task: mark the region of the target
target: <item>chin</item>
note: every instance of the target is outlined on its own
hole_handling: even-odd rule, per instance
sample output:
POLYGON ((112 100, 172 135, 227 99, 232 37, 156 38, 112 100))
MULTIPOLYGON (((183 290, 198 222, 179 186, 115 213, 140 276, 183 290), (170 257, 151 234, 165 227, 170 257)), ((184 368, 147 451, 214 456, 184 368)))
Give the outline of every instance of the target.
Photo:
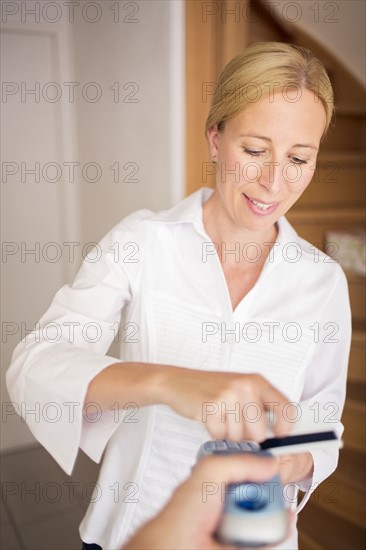
POLYGON ((264 232, 269 230, 276 224, 278 217, 264 220, 258 220, 257 222, 253 222, 251 223, 247 220, 243 220, 238 223, 239 226, 246 230, 252 231, 255 232, 264 232))

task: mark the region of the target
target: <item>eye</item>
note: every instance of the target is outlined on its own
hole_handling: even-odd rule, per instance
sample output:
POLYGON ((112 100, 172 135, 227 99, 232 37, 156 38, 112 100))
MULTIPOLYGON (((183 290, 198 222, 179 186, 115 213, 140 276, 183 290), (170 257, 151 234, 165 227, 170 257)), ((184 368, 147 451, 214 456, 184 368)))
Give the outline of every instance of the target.
POLYGON ((298 157, 294 156, 295 157, 291 157, 291 160, 293 163, 298 165, 307 164, 307 161, 298 157))
POLYGON ((252 156, 260 156, 260 155, 265 152, 263 150, 255 149, 249 149, 244 147, 243 150, 246 153, 252 156))

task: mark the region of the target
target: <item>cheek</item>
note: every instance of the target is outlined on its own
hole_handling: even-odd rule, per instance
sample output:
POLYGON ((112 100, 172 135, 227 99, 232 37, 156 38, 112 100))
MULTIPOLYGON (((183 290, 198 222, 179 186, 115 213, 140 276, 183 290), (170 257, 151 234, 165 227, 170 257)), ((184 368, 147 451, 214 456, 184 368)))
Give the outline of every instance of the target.
POLYGON ((219 153, 218 157, 223 169, 230 169, 235 168, 236 163, 241 162, 240 154, 231 147, 227 146, 226 147, 224 143, 220 149, 219 148, 219 153))
POLYGON ((294 163, 290 163, 285 165, 283 169, 283 177, 285 181, 289 184, 293 192, 298 194, 303 192, 309 184, 313 176, 314 171, 311 167, 292 164, 294 163))
POLYGON ((240 155, 236 154, 231 150, 222 148, 219 154, 218 159, 217 175, 216 179, 217 183, 225 184, 225 183, 233 185, 241 183, 242 177, 242 167, 240 155))

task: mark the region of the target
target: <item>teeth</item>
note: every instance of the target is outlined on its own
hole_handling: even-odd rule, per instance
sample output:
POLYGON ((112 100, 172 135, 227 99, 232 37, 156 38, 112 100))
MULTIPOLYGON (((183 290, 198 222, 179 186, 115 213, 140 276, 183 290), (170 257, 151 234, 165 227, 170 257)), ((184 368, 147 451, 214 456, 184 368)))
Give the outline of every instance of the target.
POLYGON ((256 206, 262 210, 265 211, 269 208, 273 206, 277 203, 265 204, 261 203, 251 198, 244 194, 247 198, 251 202, 256 206))
POLYGON ((258 207, 263 210, 267 210, 270 206, 274 206, 270 204, 268 205, 260 203, 252 199, 251 198, 251 202, 258 207))

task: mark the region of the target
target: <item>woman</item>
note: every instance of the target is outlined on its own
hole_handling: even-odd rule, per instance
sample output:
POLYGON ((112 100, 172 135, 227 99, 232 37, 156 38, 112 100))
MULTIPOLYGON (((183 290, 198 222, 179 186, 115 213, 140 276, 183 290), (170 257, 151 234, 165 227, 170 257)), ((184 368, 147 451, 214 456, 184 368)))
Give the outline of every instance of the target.
MULTIPOLYGON (((161 508, 175 487, 189 475, 198 448, 208 437, 263 440, 267 427, 264 408, 276 412, 276 434, 287 434, 298 409, 288 403, 306 402, 317 421, 327 419, 341 436, 340 416, 343 408, 350 337, 350 314, 346 280, 339 266, 299 237, 283 216, 311 182, 320 143, 330 124, 333 108, 331 84, 322 65, 306 50, 282 43, 256 43, 228 64, 220 78, 207 121, 206 131, 211 156, 216 168, 216 189, 201 188, 172 209, 155 214, 148 210, 139 210, 123 220, 101 242, 102 257, 96 264, 86 259, 72 286, 62 288, 41 321, 41 329, 16 348, 8 376, 9 393, 15 402, 40 403, 41 411, 49 401, 56 402, 63 412, 58 423, 28 420, 35 436, 67 472, 71 472, 79 446, 97 462, 105 452, 96 491, 80 529, 84 543, 96 543, 104 549, 119 548, 138 527, 161 508), (122 341, 120 359, 106 356, 122 311, 122 341)), ((295 503, 297 488, 306 492, 302 507, 316 486, 336 468, 338 453, 320 450, 282 458, 281 473, 284 483, 296 483, 296 489, 286 494, 295 503)), ((297 548, 296 532, 280 548, 297 548)))

